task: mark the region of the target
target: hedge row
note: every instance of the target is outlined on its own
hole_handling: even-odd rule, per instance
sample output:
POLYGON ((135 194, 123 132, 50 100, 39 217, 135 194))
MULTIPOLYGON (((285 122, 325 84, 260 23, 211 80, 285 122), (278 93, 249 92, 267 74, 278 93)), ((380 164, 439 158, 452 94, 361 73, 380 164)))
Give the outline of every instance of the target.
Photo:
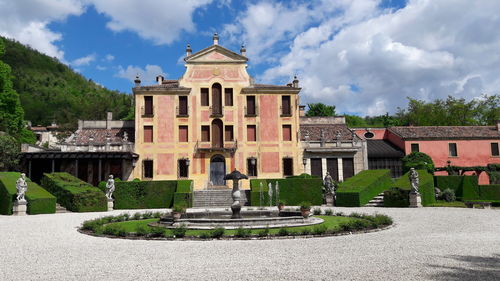
MULTIPOLYGON (((55 213, 56 209, 56 198, 51 194, 37 184, 27 179, 28 189, 25 195, 25 197, 28 203, 27 208, 27 214, 44 214, 55 213)), ((16 172, 2 172, 0 175, 0 214, 7 215, 11 215, 12 213, 13 201, 14 203, 17 194, 16 183, 20 176, 20 173, 16 172)))
MULTIPOLYGON (((388 191, 384 192, 384 207, 405 207, 409 206, 409 193, 411 190, 411 183, 408 176, 409 172, 408 172, 396 180, 397 181, 393 184, 393 188, 388 191)), ((435 198, 434 181, 433 175, 429 173, 425 170, 417 170, 419 177, 419 191, 421 195, 422 203, 423 206, 427 206, 431 204, 436 202, 435 198)))
POLYGON ((294 206, 299 205, 303 202, 309 202, 313 205, 320 205, 323 203, 322 192, 322 180, 319 178, 315 178, 293 177, 295 178, 277 179, 250 179, 250 186, 251 190, 250 195, 250 202, 252 206, 268 206, 270 199, 268 194, 269 188, 268 184, 271 183, 273 191, 273 197, 271 200, 271 205, 276 205, 276 182, 279 186, 279 201, 283 202, 286 205, 290 205, 294 206), (260 183, 262 183, 262 193, 263 197, 261 201, 260 197, 261 194, 260 189, 260 183))
POLYGON ((365 170, 339 184, 336 194, 336 206, 355 207, 365 206, 369 201, 382 192, 389 189, 391 186, 392 182, 389 169, 382 170, 365 170))
POLYGON ((192 180, 178 180, 177 183, 177 187, 174 196, 174 200, 173 205, 178 206, 184 206, 189 208, 192 207, 193 196, 192 189, 192 180))
POLYGON ((486 185, 478 185, 476 179, 476 185, 472 185, 471 187, 464 187, 464 196, 463 201, 488 201, 498 203, 500 202, 500 184, 486 185))
POLYGON ((439 188, 442 191, 446 189, 450 189, 454 190, 457 199, 461 200, 464 196, 464 191, 467 190, 468 192, 476 190, 478 183, 477 176, 467 176, 452 175, 448 176, 434 176, 435 182, 435 186, 439 188))
POLYGON ((107 199, 105 195, 101 190, 67 173, 61 172, 56 173, 46 174, 45 173, 41 181, 42 186, 56 197, 58 203, 70 211, 75 212, 107 211, 107 199))

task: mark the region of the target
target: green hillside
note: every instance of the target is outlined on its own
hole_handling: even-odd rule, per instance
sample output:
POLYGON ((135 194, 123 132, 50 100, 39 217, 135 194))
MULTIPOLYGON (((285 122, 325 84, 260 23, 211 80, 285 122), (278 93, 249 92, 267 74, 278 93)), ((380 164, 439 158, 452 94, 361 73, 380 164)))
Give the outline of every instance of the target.
POLYGON ((12 68, 14 88, 20 96, 22 106, 25 112, 25 119, 32 121, 33 125, 48 125, 54 121, 61 125, 70 128, 76 127, 78 119, 104 119, 107 111, 112 111, 115 119, 122 119, 127 117, 131 107, 132 96, 127 94, 109 90, 87 79, 56 59, 45 55, 31 48, 14 41, 1 37, 5 43, 5 54, 2 59, 6 63, 12 68))

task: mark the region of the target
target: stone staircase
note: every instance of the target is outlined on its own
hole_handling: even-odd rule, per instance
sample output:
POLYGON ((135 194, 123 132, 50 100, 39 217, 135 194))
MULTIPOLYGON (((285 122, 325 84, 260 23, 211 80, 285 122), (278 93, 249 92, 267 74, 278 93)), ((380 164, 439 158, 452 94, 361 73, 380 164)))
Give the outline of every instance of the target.
MULTIPOLYGON (((193 192, 193 207, 197 208, 208 207, 222 207, 229 208, 233 202, 231 194, 232 194, 232 189, 213 189, 211 190, 199 190, 193 192)), ((241 189, 241 198, 240 202, 242 206, 246 204, 247 200, 245 191, 241 189)))
POLYGON ((69 211, 58 203, 56 203, 56 213, 70 213, 70 211, 69 211))
POLYGON ((383 207, 384 205, 384 194, 383 192, 379 194, 367 203, 364 207, 383 207))

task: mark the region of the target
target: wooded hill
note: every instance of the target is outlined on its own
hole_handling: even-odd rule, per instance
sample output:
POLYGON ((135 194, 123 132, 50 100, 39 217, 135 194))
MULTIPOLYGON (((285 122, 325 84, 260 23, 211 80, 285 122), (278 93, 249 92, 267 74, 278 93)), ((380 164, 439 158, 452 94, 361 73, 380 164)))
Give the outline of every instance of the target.
POLYGON ((43 54, 29 47, 12 40, 0 37, 5 43, 5 53, 2 60, 12 68, 14 88, 20 96, 21 104, 25 112, 25 120, 31 121, 33 125, 48 125, 54 122, 67 128, 76 128, 78 119, 105 119, 107 111, 112 111, 115 119, 125 119, 131 110, 132 96, 127 94, 109 90, 101 86, 79 74, 66 65, 61 63, 56 59, 43 54))

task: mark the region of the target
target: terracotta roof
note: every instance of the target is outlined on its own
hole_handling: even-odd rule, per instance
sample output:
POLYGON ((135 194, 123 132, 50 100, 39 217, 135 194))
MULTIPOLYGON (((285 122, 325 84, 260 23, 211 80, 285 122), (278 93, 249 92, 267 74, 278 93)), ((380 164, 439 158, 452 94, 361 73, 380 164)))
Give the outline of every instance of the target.
POLYGON ((405 155, 403 151, 389 142, 385 140, 367 140, 367 147, 368 157, 371 158, 401 158, 405 155))
POLYGON ((89 143, 96 144, 104 144, 108 142, 107 139, 109 136, 109 143, 122 143, 123 141, 124 132, 127 132, 128 136, 128 142, 134 142, 135 132, 133 128, 118 128, 116 129, 83 129, 75 131, 75 144, 80 145, 88 145, 89 143))
POLYGON ((494 126, 419 126, 417 127, 409 126, 407 127, 391 127, 387 129, 393 133, 399 136, 403 139, 500 139, 500 131, 494 126))
MULTIPOLYGON (((153 88, 180 88, 179 85, 178 81, 165 83, 165 81, 162 81, 164 82, 160 85, 158 84, 143 86, 138 87, 142 89, 153 88)), ((170 81, 172 80, 168 80, 166 81, 170 81)))
POLYGON ((348 127, 344 124, 301 124, 300 127, 301 140, 304 141, 307 135, 309 136, 309 141, 321 141, 321 131, 325 132, 324 133, 324 137, 326 142, 333 142, 337 140, 337 135, 340 131, 340 140, 353 140, 353 135, 352 131, 348 129, 348 127))
POLYGON ((264 84, 254 84, 253 87, 256 88, 284 88, 288 89, 289 88, 293 88, 293 87, 286 85, 280 85, 264 84))

